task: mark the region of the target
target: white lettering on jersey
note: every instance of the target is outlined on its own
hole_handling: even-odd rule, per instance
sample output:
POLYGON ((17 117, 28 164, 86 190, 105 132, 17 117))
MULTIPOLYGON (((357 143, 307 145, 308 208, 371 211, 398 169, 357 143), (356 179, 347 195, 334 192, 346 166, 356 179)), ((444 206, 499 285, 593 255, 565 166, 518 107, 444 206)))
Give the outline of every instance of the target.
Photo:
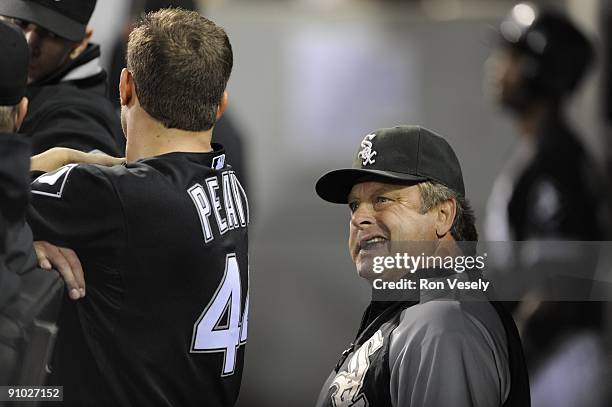
POLYGON ((358 349, 351 357, 347 365, 347 370, 340 373, 336 376, 330 387, 336 389, 332 394, 332 404, 336 407, 364 407, 369 405, 368 401, 364 394, 360 394, 364 378, 370 365, 370 356, 382 348, 384 339, 381 331, 379 330, 358 349))
POLYGON ((222 177, 223 193, 225 206, 225 210, 229 229, 231 230, 236 228, 240 226, 235 208, 234 199, 231 187, 231 176, 229 172, 223 172, 222 177))
POLYGON ((69 174, 72 169, 78 165, 76 164, 68 164, 68 165, 61 167, 55 171, 43 174, 32 183, 32 188, 31 192, 35 194, 53 197, 57 198, 61 198, 69 174))
POLYGON ((222 207, 218 196, 217 191, 219 187, 218 181, 216 177, 210 177, 205 180, 211 200, 213 207, 213 209, 219 230, 220 234, 223 234, 227 232, 228 228, 226 220, 222 216, 221 211, 222 207))
POLYGON ((217 225, 219 231, 222 235, 228 231, 241 227, 246 227, 249 222, 249 216, 248 201, 244 190, 233 171, 224 171, 221 175, 221 191, 223 195, 223 204, 221 203, 219 194, 219 181, 217 177, 210 177, 205 180, 206 188, 197 183, 191 187, 187 191, 196 207, 199 216, 203 231, 205 242, 208 243, 214 239, 210 221, 211 214, 214 212, 217 225))
POLYGON ((231 176, 232 191, 235 199, 241 226, 246 226, 249 222, 249 213, 248 200, 245 192, 234 172, 230 172, 231 176), (243 203, 242 197, 244 198, 244 202, 246 206, 246 212, 243 203))
POLYGON ((213 240, 213 235, 210 223, 209 218, 211 214, 211 206, 208 198, 203 187, 199 184, 196 184, 190 188, 189 188, 188 192, 196 207, 201 223, 206 244, 207 243, 213 240))

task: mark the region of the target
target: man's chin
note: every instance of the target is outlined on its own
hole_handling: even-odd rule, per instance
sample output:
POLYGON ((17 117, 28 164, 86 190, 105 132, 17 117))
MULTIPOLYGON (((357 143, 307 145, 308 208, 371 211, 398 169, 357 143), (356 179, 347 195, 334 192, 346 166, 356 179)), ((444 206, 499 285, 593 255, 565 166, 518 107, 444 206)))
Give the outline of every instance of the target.
POLYGON ((373 273, 370 271, 366 273, 362 273, 358 271, 358 273, 359 277, 365 280, 369 283, 373 283, 374 281, 375 280, 380 278, 380 275, 373 273))
POLYGON ((47 79, 57 72, 59 70, 52 70, 38 67, 32 68, 31 66, 28 70, 28 85, 41 82, 47 79))
POLYGON ((41 75, 42 75, 38 70, 34 70, 30 69, 28 72, 28 75, 27 84, 30 85, 37 82, 41 79, 41 75))
POLYGON ((381 273, 374 272, 374 257, 385 256, 381 251, 381 255, 359 255, 355 263, 356 269, 359 276, 369 281, 373 281, 373 280, 381 277, 381 273))
POLYGON ((397 270, 386 270, 382 273, 378 272, 374 272, 371 267, 369 268, 363 268, 357 267, 357 272, 360 278, 362 278, 371 283, 378 279, 384 281, 397 281, 405 275, 397 272, 397 270))

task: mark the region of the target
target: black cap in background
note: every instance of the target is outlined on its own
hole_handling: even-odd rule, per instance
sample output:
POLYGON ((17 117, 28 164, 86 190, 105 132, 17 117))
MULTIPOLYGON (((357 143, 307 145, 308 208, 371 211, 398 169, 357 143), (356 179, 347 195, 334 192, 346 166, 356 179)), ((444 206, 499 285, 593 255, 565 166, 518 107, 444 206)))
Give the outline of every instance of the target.
POLYGON ((502 44, 513 49, 525 58, 524 69, 520 70, 525 79, 538 91, 548 93, 552 98, 574 90, 595 60, 595 50, 591 41, 571 20, 562 10, 549 6, 544 5, 538 6, 528 2, 516 4, 499 27, 499 37, 502 44))
POLYGON ((0 15, 15 18, 33 23, 55 34, 68 40, 78 42, 84 38, 87 25, 96 5, 96 0, 0 0, 0 15))
POLYGON ((0 20, 0 106, 13 106, 18 104, 24 96, 26 90, 29 59, 29 50, 23 32, 19 28, 12 24, 4 22, 0 20))
POLYGON ((375 181, 406 184, 432 181, 444 185, 464 198, 465 192, 461 168, 457 157, 452 148, 445 139, 433 132, 420 126, 398 126, 391 128, 380 129, 365 136, 355 157, 352 168, 348 168, 331 171, 321 177, 316 184, 316 192, 322 199, 334 203, 347 203, 350 191, 355 184, 368 181, 375 181))

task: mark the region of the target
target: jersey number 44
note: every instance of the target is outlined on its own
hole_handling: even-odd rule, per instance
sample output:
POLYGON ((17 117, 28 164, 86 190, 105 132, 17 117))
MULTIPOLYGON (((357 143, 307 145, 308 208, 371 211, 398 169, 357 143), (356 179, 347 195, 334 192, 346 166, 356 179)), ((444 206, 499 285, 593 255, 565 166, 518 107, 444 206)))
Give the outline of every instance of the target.
POLYGON ((241 308, 241 282, 238 262, 235 253, 226 255, 225 270, 222 280, 214 295, 194 325, 191 348, 191 353, 214 353, 221 352, 225 355, 221 375, 223 377, 232 375, 235 371, 238 348, 246 343, 247 339, 249 299, 248 289, 243 311, 241 308))

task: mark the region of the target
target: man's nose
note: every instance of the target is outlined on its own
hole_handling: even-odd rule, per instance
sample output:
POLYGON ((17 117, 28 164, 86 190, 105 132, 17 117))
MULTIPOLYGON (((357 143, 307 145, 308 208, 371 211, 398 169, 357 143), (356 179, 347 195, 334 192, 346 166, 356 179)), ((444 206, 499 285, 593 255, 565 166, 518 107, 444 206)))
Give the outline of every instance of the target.
POLYGON ((375 212, 373 206, 370 204, 362 204, 351 214, 351 222, 353 226, 357 227, 361 227, 374 224, 375 222, 375 212))

